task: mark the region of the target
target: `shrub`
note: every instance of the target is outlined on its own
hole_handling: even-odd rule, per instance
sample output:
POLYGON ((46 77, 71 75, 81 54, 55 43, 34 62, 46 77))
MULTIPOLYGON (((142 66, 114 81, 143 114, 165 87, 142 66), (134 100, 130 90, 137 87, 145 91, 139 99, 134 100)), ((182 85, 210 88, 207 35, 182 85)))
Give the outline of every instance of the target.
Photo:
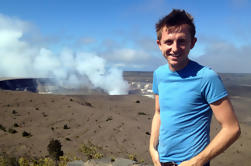
POLYGON ((52 159, 48 158, 42 158, 37 160, 33 159, 30 159, 30 160, 26 158, 22 157, 21 156, 18 160, 18 162, 19 166, 55 166, 55 164, 52 159))
POLYGON ((63 156, 63 151, 61 149, 62 146, 59 140, 56 140, 52 139, 47 147, 47 149, 49 153, 49 155, 53 160, 58 161, 60 156, 63 156))
POLYGON ((85 105, 89 107, 93 107, 91 103, 87 102, 85 102, 85 105))
POLYGON ((0 156, 0 166, 7 166, 8 162, 7 162, 6 158, 5 158, 2 156, 0 156))
POLYGON ((18 111, 14 110, 13 109, 12 114, 17 114, 17 112, 18 111))
POLYGON ((32 136, 31 133, 27 133, 29 132, 24 131, 22 134, 23 137, 27 137, 28 138, 32 136))
POLYGON ((146 113, 142 112, 138 112, 138 115, 146 115, 146 113))
POLYGON ((86 155, 88 159, 99 159, 103 157, 103 154, 99 152, 98 151, 97 149, 99 148, 97 147, 89 141, 87 145, 85 144, 81 145, 80 150, 82 152, 86 155))
POLYGON ((110 159, 111 162, 115 162, 115 157, 111 157, 111 161, 110 159))
POLYGON ((70 128, 66 123, 63 128, 66 129, 70 129, 70 128))
POLYGON ((129 153, 128 158, 133 161, 137 161, 136 155, 134 154, 130 154, 129 153))
POLYGON ((111 116, 106 119, 107 122, 113 120, 113 118, 111 116))
POLYGON ((2 125, 0 123, 0 130, 4 130, 2 131, 6 132, 6 128, 2 125))
POLYGON ((151 135, 151 133, 147 131, 147 132, 144 133, 147 135, 151 135))
MULTIPOLYGON (((14 157, 11 157, 5 154, 3 155, 4 156, 0 155, 0 166, 57 166, 55 165, 62 166, 66 166, 69 161, 73 161, 67 156, 60 156, 58 163, 58 164, 54 162, 51 158, 45 157, 47 158, 28 158, 22 157, 18 158, 14 157)), ((81 160, 76 157, 74 157, 74 160, 81 160)))
POLYGON ((19 166, 17 159, 15 157, 11 157, 5 154, 2 156, 0 156, 0 166, 19 166))
POLYGON ((66 139, 64 140, 71 141, 71 139, 67 137, 68 138, 64 138, 66 139))
POLYGON ((19 127, 20 126, 16 123, 15 122, 13 126, 15 127, 19 127))
POLYGON ((18 133, 17 132, 15 129, 9 128, 8 132, 12 134, 18 133))

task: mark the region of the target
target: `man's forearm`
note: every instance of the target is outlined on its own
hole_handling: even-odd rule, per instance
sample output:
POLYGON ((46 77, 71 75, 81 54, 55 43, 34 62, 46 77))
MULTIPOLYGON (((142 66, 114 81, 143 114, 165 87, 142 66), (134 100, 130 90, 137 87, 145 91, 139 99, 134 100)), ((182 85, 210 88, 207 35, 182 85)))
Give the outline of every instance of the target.
POLYGON ((222 127, 222 128, 220 131, 206 148, 200 153, 191 160, 196 160, 197 162, 202 163, 202 165, 206 163, 222 152, 226 149, 239 137, 240 133, 240 128, 238 124, 234 124, 236 125, 226 127, 222 127))
POLYGON ((159 136, 160 120, 160 115, 158 110, 156 110, 154 116, 153 115, 152 125, 150 141, 149 149, 150 155, 151 155, 154 166, 159 166, 162 164, 160 164, 158 151, 156 149, 157 143, 158 145, 159 136))
POLYGON ((230 100, 226 97, 222 99, 215 102, 211 104, 210 105, 217 121, 221 124, 221 129, 220 131, 206 148, 200 153, 191 160, 200 161, 198 162, 204 164, 206 163, 213 158, 225 150, 239 137, 240 133, 240 128, 239 123, 235 114, 230 100))
POLYGON ((151 131, 150 143, 149 147, 150 151, 153 147, 155 150, 158 143, 159 132, 160 124, 160 115, 159 113, 155 113, 153 117, 151 131))
POLYGON ((158 145, 159 137, 160 121, 160 111, 159 100, 159 96, 157 95, 155 95, 155 111, 152 122, 151 133, 149 148, 150 155, 151 155, 154 166, 161 166, 160 162, 159 157, 158 151, 156 149, 157 143, 158 145))

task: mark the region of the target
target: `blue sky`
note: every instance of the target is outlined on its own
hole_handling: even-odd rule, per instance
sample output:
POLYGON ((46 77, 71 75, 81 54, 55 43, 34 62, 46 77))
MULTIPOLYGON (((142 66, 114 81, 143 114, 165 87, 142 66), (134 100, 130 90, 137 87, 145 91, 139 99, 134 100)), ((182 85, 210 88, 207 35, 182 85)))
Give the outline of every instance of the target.
MULTIPOLYGON (((123 70, 134 70, 151 71, 166 63, 159 50, 156 44, 155 23, 174 8, 184 9, 193 15, 196 24, 198 41, 195 47, 190 54, 191 58, 203 64, 211 67, 218 72, 230 72, 251 73, 251 23, 250 19, 251 15, 251 2, 247 0, 213 0, 209 1, 197 0, 123 0, 1 0, 0 11, 0 30, 6 30, 0 34, 5 35, 7 29, 14 30, 11 32, 20 32, 20 35, 10 35, 16 45, 11 46, 20 51, 13 58, 19 56, 19 61, 16 63, 23 63, 22 59, 35 57, 27 50, 34 50, 33 54, 39 54, 44 49, 50 52, 51 56, 56 57, 68 51, 73 55, 80 53, 86 53, 95 55, 105 60, 106 68, 113 66, 123 70)), ((15 53, 10 53, 7 51, 1 53, 11 57, 15 53)), ((9 61, 2 62, 2 66, 6 66, 9 61)), ((24 64, 31 63, 34 61, 23 62, 24 64)), ((5 43, 1 48, 7 47, 5 43)), ((8 35, 5 40, 1 39, 3 43, 8 37, 8 35)), ((8 70, 2 67, 2 70, 8 70)))

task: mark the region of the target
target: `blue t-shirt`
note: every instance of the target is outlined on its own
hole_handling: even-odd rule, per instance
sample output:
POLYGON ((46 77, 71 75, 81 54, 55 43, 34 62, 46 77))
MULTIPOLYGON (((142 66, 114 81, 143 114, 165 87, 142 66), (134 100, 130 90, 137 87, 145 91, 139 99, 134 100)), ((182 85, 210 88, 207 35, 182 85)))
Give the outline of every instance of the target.
POLYGON ((202 151, 210 142, 210 124, 212 115, 212 111, 209 104, 210 104, 228 95, 219 76, 214 71, 207 67, 202 66, 195 62, 190 60, 186 67, 179 71, 170 71, 168 64, 161 66, 154 72, 153 81, 153 92, 159 96, 160 114, 160 119, 161 123, 160 127, 159 136, 158 153, 159 151, 160 162, 168 162, 172 161, 179 164, 183 161, 188 160, 202 151))

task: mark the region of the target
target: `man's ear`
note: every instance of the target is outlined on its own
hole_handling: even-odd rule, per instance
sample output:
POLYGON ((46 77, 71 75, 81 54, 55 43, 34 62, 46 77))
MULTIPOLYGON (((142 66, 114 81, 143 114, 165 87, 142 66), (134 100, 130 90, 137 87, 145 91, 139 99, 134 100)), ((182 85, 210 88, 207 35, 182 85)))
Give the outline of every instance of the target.
POLYGON ((191 42, 191 46, 190 49, 192 49, 195 45, 196 41, 197 43, 197 39, 198 38, 194 37, 191 42))
POLYGON ((160 40, 157 40, 156 42, 158 45, 161 50, 160 46, 161 48, 161 44, 160 40))

